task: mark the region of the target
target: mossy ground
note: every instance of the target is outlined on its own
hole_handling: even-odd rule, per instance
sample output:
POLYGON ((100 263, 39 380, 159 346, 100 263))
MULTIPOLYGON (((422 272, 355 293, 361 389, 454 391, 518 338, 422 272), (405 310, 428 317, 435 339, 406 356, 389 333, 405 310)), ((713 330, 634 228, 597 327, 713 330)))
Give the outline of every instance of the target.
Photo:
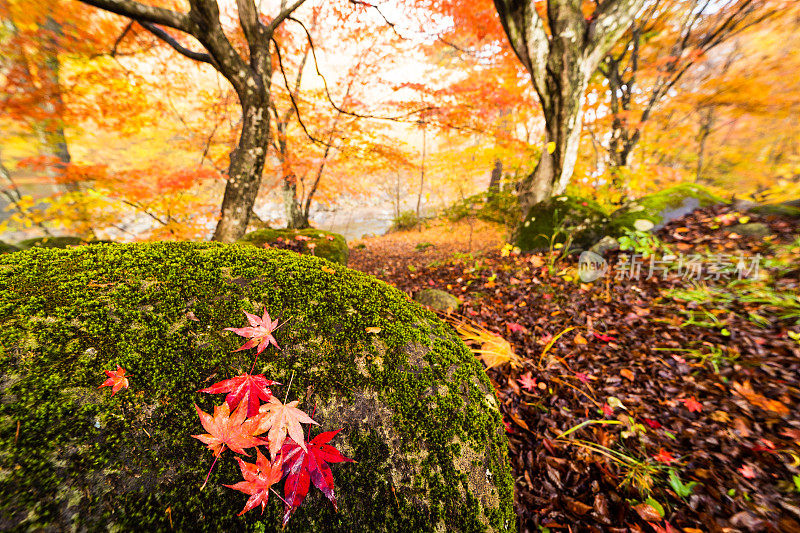
POLYGON ((344 237, 338 234, 311 228, 299 230, 293 229, 274 229, 266 228, 248 233, 238 242, 246 244, 251 244, 262 247, 266 244, 275 244, 279 238, 293 240, 299 235, 311 239, 303 242, 302 249, 304 253, 317 256, 346 266, 349 255, 347 243, 344 237), (308 247, 311 242, 315 245, 313 251, 308 247))
POLYGON ((651 222, 654 228, 666 222, 662 216, 666 212, 678 209, 689 199, 695 199, 695 206, 679 216, 686 214, 694 208, 704 207, 724 203, 723 199, 715 195, 705 187, 691 183, 683 183, 665 190, 634 200, 612 214, 609 229, 612 235, 622 235, 625 229, 641 229, 636 227, 637 220, 645 220, 651 222))
MULTIPOLYGON (((358 463, 333 465, 340 513, 314 487, 286 531, 457 531, 514 530, 515 523, 506 438, 490 384, 478 363, 449 327, 396 290, 371 277, 308 256, 236 245, 177 243, 85 246, 66 250, 36 249, 0 257, 0 529, 59 531, 78 530, 278 531, 283 508, 279 501, 272 501, 263 516, 254 511, 237 518, 247 496, 220 486, 238 481, 240 475, 230 450, 222 455, 205 490, 198 490, 213 457, 192 435, 203 432, 192 404, 209 411, 223 399, 195 392, 202 387, 250 369, 253 351, 231 353, 243 342, 223 327, 245 325, 242 311, 259 312, 265 306, 272 316, 292 320, 277 333, 283 351, 263 353, 255 370, 292 387, 288 399, 296 399, 322 423, 320 431, 345 427, 333 444, 358 463), (130 371, 130 388, 111 397, 108 389, 96 389, 105 377, 102 372, 118 364, 130 371), (367 327, 381 327, 379 334, 365 332, 367 327)), ((275 387, 276 395, 283 396, 287 387, 275 387)))
POLYGON ((605 226, 608 221, 606 214, 600 205, 588 199, 566 195, 560 195, 532 207, 519 230, 516 245, 524 251, 539 250, 547 249, 552 243, 565 243, 567 236, 571 236, 573 245, 583 248, 587 248, 604 236, 605 226))

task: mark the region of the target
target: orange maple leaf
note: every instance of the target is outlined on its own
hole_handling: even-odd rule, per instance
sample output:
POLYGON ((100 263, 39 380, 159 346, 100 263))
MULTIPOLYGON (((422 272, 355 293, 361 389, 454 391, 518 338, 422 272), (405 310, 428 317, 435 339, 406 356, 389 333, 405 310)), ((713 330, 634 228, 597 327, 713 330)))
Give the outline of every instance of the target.
POLYGON ((108 377, 103 384, 98 387, 112 386, 112 397, 117 392, 123 388, 129 388, 129 382, 125 374, 127 371, 118 365, 116 371, 112 371, 108 370, 104 371, 108 377))
POLYGON ((269 402, 260 407, 261 417, 256 428, 251 434, 257 435, 269 430, 267 437, 270 452, 273 458, 281 448, 288 434, 303 450, 307 451, 301 423, 319 425, 305 413, 295 406, 300 402, 296 400, 284 405, 277 398, 272 397, 269 402))
POLYGON ((663 448, 662 447, 657 455, 653 456, 655 460, 663 463, 668 464, 676 460, 674 456, 663 448))
POLYGON ((685 399, 680 399, 677 401, 683 402, 686 408, 691 412, 698 412, 702 411, 702 404, 696 400, 696 399, 693 395, 691 398, 685 399))
POLYGON ((256 464, 251 464, 237 458, 244 480, 233 485, 223 485, 227 487, 251 495, 243 509, 238 516, 260 505, 263 512, 269 497, 270 488, 281 480, 283 476, 282 462, 280 458, 270 463, 260 452, 257 448, 256 464))
POLYGON ((260 439, 249 434, 243 426, 246 415, 246 407, 243 402, 231 415, 227 402, 215 407, 213 417, 195 405, 202 424, 208 433, 203 435, 191 435, 205 444, 213 451, 215 456, 219 457, 226 447, 239 454, 247 455, 244 450, 265 443, 260 439))

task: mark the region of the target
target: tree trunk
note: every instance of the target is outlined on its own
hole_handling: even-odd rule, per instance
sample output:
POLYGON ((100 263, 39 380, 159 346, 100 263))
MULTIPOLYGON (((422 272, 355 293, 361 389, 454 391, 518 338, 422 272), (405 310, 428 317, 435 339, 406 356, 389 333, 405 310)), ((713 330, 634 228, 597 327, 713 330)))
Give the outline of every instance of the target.
POLYGON ((282 186, 282 192, 287 228, 294 229, 304 229, 310 227, 308 217, 308 213, 301 207, 297 192, 297 181, 295 176, 292 174, 284 178, 282 186))
POLYGON ((270 143, 270 133, 268 107, 265 102, 242 103, 243 113, 243 126, 238 144, 231 154, 227 182, 221 208, 221 216, 212 239, 223 242, 234 242, 245 234, 251 213, 260 187, 267 148, 270 143))
POLYGON ((502 176, 502 162, 499 158, 495 158, 494 166, 492 170, 488 190, 489 195, 495 194, 500 191, 500 187, 502 176))
POLYGON ((562 70, 560 76, 548 75, 550 94, 542 104, 545 120, 545 143, 538 163, 533 172, 522 181, 519 192, 520 208, 525 215, 534 204, 547 200, 551 196, 563 193, 571 178, 577 158, 580 138, 583 110, 583 95, 588 85, 588 80, 591 73, 589 65, 582 61, 575 61, 571 68, 562 70))
POLYGON ((713 126, 714 116, 714 107, 709 107, 705 112, 701 114, 700 126, 697 138, 698 142, 698 155, 695 176, 695 181, 696 183, 700 181, 705 160, 706 150, 706 142, 711 132, 713 126))

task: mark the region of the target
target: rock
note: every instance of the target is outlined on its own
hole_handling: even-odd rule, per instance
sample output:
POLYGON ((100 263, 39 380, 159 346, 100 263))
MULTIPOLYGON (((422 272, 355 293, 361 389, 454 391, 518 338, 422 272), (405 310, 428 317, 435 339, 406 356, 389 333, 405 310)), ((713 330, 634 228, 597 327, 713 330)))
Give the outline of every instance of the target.
POLYGON ((657 231, 671 221, 684 216, 699 208, 724 203, 723 199, 714 195, 704 187, 694 184, 684 183, 657 193, 634 200, 627 203, 611 215, 610 229, 614 235, 623 235, 625 229, 644 231, 657 231))
POLYGON ((756 237, 766 237, 772 233, 769 227, 763 223, 747 223, 745 224, 738 224, 733 226, 727 227, 725 231, 728 233, 735 233, 743 236, 756 237))
POLYGON ((221 486, 238 482, 242 478, 232 452, 224 451, 205 489, 199 490, 212 462, 212 454, 191 435, 204 433, 193 404, 209 413, 224 397, 196 392, 210 384, 249 370, 255 351, 234 352, 244 340, 223 328, 246 326, 244 311, 261 313, 265 305, 272 316, 289 321, 275 332, 281 351, 270 348, 261 355, 254 370, 284 384, 272 389, 282 399, 294 400, 320 423, 310 434, 344 428, 330 443, 356 462, 332 464, 339 513, 315 486, 287 525, 286 532, 409 531, 514 531, 513 482, 507 456, 508 444, 493 389, 480 364, 449 327, 430 312, 408 301, 403 293, 374 278, 310 256, 222 243, 169 243, 100 245, 65 249, 33 249, 0 257, 0 419, 0 450, 0 529, 55 531, 79 530, 280 531, 283 504, 273 495, 263 514, 256 510, 237 517, 248 496, 221 486), (130 373, 130 387, 112 397, 108 388, 96 389, 118 363, 130 373))
POLYGON ((284 229, 263 229, 250 232, 237 242, 243 244, 249 244, 261 247, 275 244, 279 239, 299 241, 303 253, 316 256, 346 266, 349 256, 349 251, 345 238, 338 234, 316 229, 311 228, 302 230, 284 229))
POLYGON ((618 241, 614 238, 610 236, 604 236, 601 240, 589 248, 589 252, 590 251, 599 255, 603 256, 609 252, 616 251, 620 249, 620 245, 618 241))
POLYGON ((2 241, 0 241, 0 254, 14 253, 20 250, 21 249, 16 246, 2 241))
POLYGON ((548 201, 537 204, 532 207, 519 230, 515 244, 523 251, 541 250, 549 248, 553 235, 555 243, 564 243, 570 234, 572 238, 572 245, 582 250, 597 242, 606 232, 607 216, 599 205, 591 200, 567 195, 555 196, 548 201))
POLYGON ((456 297, 444 291, 436 289, 425 289, 414 294, 414 300, 435 310, 445 312, 454 311, 459 308, 461 301, 456 297))
POLYGON ((766 216, 770 215, 774 216, 794 218, 800 218, 800 200, 795 201, 790 201, 781 203, 757 205, 749 208, 748 211, 755 214, 766 216))
POLYGON ((86 244, 88 243, 79 237, 69 236, 57 236, 53 237, 43 237, 27 239, 20 242, 17 245, 19 249, 40 248, 66 248, 72 246, 78 246, 86 244))

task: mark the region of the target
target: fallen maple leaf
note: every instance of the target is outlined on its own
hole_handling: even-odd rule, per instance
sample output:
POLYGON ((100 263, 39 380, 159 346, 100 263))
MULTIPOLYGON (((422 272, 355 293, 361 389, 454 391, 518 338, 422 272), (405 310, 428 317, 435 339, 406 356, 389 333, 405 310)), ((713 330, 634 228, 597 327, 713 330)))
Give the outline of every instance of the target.
POLYGON ((652 429, 656 430, 661 428, 662 424, 659 422, 655 420, 646 418, 643 418, 643 421, 652 429))
POLYGON ((215 394, 228 393, 225 400, 230 410, 235 410, 243 400, 247 406, 247 416, 251 417, 258 414, 261 401, 268 402, 272 396, 271 391, 267 386, 272 385, 281 384, 268 379, 263 375, 242 374, 233 378, 221 381, 199 391, 200 392, 215 394))
POLYGON ((278 321, 273 321, 265 308, 262 318, 244 311, 251 327, 237 328, 225 328, 225 330, 231 331, 239 335, 250 339, 242 346, 235 351, 239 351, 249 349, 257 346, 257 354, 260 354, 270 344, 280 349, 272 333, 278 326, 278 321))
POLYGON ((238 515, 239 516, 261 504, 262 515, 268 500, 270 488, 281 480, 283 476, 283 468, 280 460, 269 462, 263 454, 257 449, 256 464, 251 464, 237 458, 244 480, 233 485, 223 485, 229 488, 251 495, 244 508, 238 515))
POLYGON ((674 456, 663 448, 662 447, 657 455, 653 456, 656 461, 661 462, 665 464, 668 464, 676 460, 674 456))
POLYGON ((123 388, 129 388, 129 382, 125 374, 127 371, 117 364, 117 369, 114 371, 107 370, 103 372, 109 377, 98 388, 108 386, 112 386, 112 397, 117 392, 123 388))
POLYGON ((220 456, 226 446, 236 453, 247 455, 244 450, 264 443, 262 439, 252 436, 245 431, 242 425, 247 415, 241 404, 231 415, 227 402, 215 407, 213 417, 195 405, 196 410, 203 426, 209 434, 201 435, 191 435, 206 444, 216 457, 220 456))
POLYGON ((284 444, 287 434, 302 448, 306 450, 301 423, 319 425, 304 412, 296 407, 298 400, 283 404, 277 398, 272 397, 269 402, 260 407, 260 419, 253 434, 257 435, 269 430, 267 438, 270 452, 273 458, 284 444))
POLYGON ((508 322, 507 326, 510 332, 518 332, 523 333, 527 332, 527 328, 517 323, 513 322, 508 322))
POLYGON ((683 402, 685 407, 691 412, 698 412, 702 411, 702 404, 698 402, 694 396, 690 398, 686 399, 680 399, 677 401, 683 402))
POLYGON ((603 414, 608 417, 612 417, 614 413, 613 409, 608 403, 604 403, 602 407, 603 414))
POLYGON ((601 334, 594 332, 596 333, 593 333, 594 337, 604 342, 607 342, 616 341, 617 339, 611 336, 605 335, 606 334, 601 334))
POLYGON ((748 464, 744 464, 737 470, 744 478, 751 479, 757 477, 757 473, 752 466, 748 464))
POLYGON ((588 376, 587 374, 579 372, 575 372, 575 377, 580 380, 583 384, 588 384, 589 380, 591 376, 588 376))
POLYGON ((284 490, 285 511, 283 521, 285 527, 293 513, 302 503, 308 492, 311 481, 331 501, 335 509, 338 509, 334 491, 334 483, 331 469, 328 463, 347 462, 354 461, 344 456, 335 448, 328 443, 341 429, 333 431, 326 432, 316 436, 308 443, 307 450, 303 450, 293 439, 287 440, 280 451, 283 458, 283 472, 287 475, 284 490))
POLYGON ((530 371, 520 377, 517 381, 521 387, 528 391, 533 390, 536 386, 536 379, 531 377, 531 373, 530 371))

